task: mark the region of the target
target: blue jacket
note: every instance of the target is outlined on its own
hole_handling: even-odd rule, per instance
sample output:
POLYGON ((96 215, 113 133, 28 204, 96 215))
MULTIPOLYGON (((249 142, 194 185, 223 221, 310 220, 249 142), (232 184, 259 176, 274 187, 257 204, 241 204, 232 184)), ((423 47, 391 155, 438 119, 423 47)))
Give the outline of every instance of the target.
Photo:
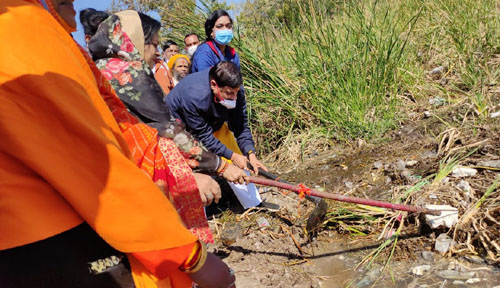
POLYGON ((188 75, 178 83, 166 98, 166 102, 174 117, 181 119, 186 125, 187 130, 200 141, 204 144, 206 148, 215 154, 230 159, 233 152, 212 135, 214 132, 221 128, 224 122, 228 122, 229 129, 233 132, 242 153, 246 156, 249 150, 255 151, 254 144, 248 122, 245 97, 243 87, 238 93, 236 107, 233 109, 228 109, 220 104, 215 102, 213 93, 210 86, 209 69, 188 75))
POLYGON ((217 55, 213 50, 206 42, 200 45, 196 50, 192 60, 191 71, 193 73, 201 71, 209 68, 224 60, 230 61, 240 68, 240 60, 238 54, 234 50, 234 49, 228 46, 226 47, 224 56, 223 58, 222 53, 218 47, 215 42, 210 40, 213 44, 214 49, 217 51, 217 55))

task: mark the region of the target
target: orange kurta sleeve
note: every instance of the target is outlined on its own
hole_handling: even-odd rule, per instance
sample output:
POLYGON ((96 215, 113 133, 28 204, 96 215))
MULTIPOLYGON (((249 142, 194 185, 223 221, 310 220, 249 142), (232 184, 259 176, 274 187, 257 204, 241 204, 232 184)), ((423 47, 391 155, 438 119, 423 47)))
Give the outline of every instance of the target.
POLYGON ((85 221, 89 223, 104 240, 117 249, 126 252, 161 250, 184 246, 197 240, 183 225, 169 201, 147 176, 137 168, 130 159, 126 144, 114 119, 100 95, 94 77, 74 41, 50 14, 37 5, 21 0, 3 0, 0 5, 0 65, 0 249, 5 249, 37 241, 60 233, 85 221))

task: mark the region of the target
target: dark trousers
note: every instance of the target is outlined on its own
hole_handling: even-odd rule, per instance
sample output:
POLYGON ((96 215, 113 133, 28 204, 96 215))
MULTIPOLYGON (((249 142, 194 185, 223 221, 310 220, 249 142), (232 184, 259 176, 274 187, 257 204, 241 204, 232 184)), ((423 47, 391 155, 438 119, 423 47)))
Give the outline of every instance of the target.
POLYGON ((125 255, 110 246, 91 229, 89 225, 85 223, 62 233, 41 241, 10 249, 0 251, 0 288, 16 288, 20 287, 39 288, 45 287, 56 288, 68 287, 75 288, 85 287, 100 288, 124 287, 129 288, 135 287, 132 277, 129 263, 125 255))

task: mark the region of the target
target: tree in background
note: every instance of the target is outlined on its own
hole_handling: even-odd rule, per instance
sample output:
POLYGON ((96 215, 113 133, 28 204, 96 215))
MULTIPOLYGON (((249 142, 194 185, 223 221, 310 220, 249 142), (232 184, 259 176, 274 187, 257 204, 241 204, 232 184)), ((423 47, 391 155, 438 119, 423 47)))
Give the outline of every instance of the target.
POLYGON ((224 1, 220 2, 215 0, 203 0, 199 1, 193 0, 113 0, 111 7, 111 11, 118 11, 126 9, 131 9, 145 13, 158 13, 163 28, 160 33, 160 40, 162 42, 168 39, 173 40, 180 44, 183 43, 184 36, 189 33, 197 33, 202 40, 205 34, 204 29, 204 24, 207 16, 213 11, 217 9, 231 10, 231 6, 224 1))

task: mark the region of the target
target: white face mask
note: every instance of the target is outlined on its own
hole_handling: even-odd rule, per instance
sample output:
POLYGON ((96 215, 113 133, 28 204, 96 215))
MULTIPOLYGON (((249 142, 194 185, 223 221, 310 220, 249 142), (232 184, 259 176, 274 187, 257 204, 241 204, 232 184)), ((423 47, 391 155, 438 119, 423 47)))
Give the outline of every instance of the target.
POLYGON ((221 100, 219 103, 225 107, 225 108, 230 109, 234 109, 236 106, 236 100, 232 100, 224 99, 225 100, 221 100))
POLYGON ((194 54, 198 46, 199 45, 194 45, 192 46, 187 49, 187 54, 188 52, 189 57, 192 57, 194 54))

